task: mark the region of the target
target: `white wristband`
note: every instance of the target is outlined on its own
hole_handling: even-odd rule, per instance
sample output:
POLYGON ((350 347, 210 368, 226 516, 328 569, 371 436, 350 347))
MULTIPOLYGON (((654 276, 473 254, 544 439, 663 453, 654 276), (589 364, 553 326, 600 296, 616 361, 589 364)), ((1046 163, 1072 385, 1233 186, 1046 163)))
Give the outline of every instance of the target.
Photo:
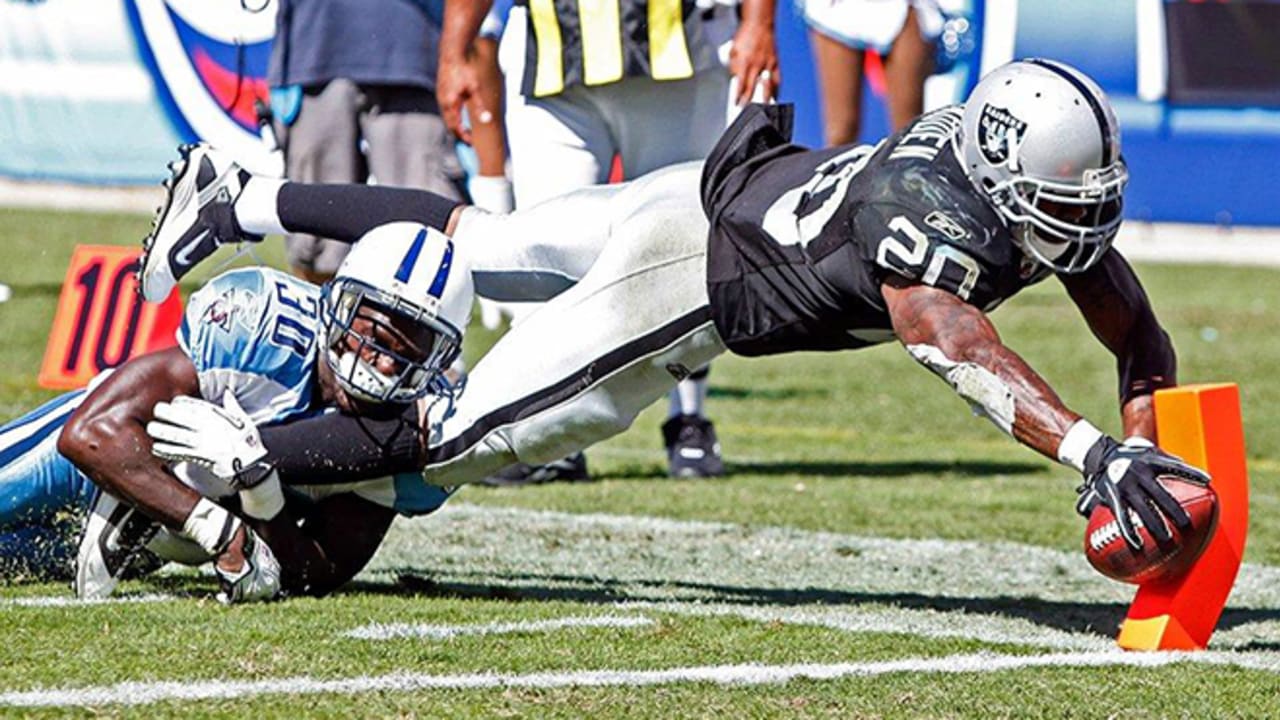
POLYGON ((278 473, 273 470, 266 479, 254 487, 240 491, 239 496, 243 513, 252 518, 260 520, 269 520, 275 517, 284 507, 284 498, 278 473))
POLYGON ((184 521, 183 534, 213 556, 220 554, 231 540, 240 524, 240 520, 231 514, 227 510, 205 498, 200 498, 196 505, 184 521))
POLYGON ((1060 462, 1074 468, 1083 474, 1085 460, 1087 453, 1098 440, 1103 437, 1103 433, 1085 419, 1081 418, 1069 428, 1057 450, 1057 457, 1060 462))

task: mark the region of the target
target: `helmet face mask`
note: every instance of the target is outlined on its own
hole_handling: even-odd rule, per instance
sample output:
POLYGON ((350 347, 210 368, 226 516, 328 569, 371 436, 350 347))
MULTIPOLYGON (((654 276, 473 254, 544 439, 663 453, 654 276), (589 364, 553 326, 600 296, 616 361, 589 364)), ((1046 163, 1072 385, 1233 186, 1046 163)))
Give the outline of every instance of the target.
POLYGON ((1044 60, 1028 60, 1008 64, 985 76, 966 101, 961 131, 953 147, 971 180, 983 191, 1006 222, 1021 250, 1057 272, 1072 273, 1088 269, 1105 255, 1122 221, 1123 194, 1129 175, 1120 151, 1118 123, 1104 94, 1088 77, 1068 65, 1044 60))
MULTIPOLYGON (((1027 177, 1013 178, 1008 182, 1007 201, 999 205, 1000 212, 1009 222, 1015 238, 1029 254, 1058 272, 1079 272, 1095 264, 1108 249, 1122 221, 1123 193, 1129 175, 1122 158, 1104 173, 1086 172, 1087 183, 1079 185, 1052 182, 1027 177)), ((993 197, 999 197, 1000 188, 992 190, 993 197)))
POLYGON ((338 277, 327 285, 321 299, 321 310, 325 331, 325 359, 343 391, 360 401, 373 404, 406 403, 442 387, 444 371, 456 360, 461 348, 461 332, 400 298, 356 280, 338 277))
POLYGON ((320 352, 338 387, 350 399, 367 405, 406 404, 428 393, 448 393, 450 386, 444 374, 459 355, 475 292, 469 264, 445 235, 415 223, 395 222, 371 230, 355 244, 334 277, 321 291, 320 316, 325 345, 320 352))

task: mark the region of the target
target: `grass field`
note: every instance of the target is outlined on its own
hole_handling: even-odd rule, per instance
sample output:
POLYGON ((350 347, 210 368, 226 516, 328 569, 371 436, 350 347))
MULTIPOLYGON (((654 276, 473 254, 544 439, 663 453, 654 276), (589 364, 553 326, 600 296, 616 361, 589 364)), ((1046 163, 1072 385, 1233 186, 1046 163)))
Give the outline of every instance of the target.
MULTIPOLYGON (((595 483, 498 490, 466 488, 437 516, 398 521, 372 565, 351 586, 326 599, 226 608, 211 601, 212 579, 186 570, 125 584, 119 602, 80 605, 63 585, 23 583, 0 586, 0 714, 164 716, 679 717, 1280 717, 1280 529, 1272 521, 1280 501, 1280 387, 1271 372, 1280 350, 1280 286, 1274 270, 1144 264, 1138 271, 1177 347, 1183 382, 1231 380, 1242 384, 1254 519, 1244 569, 1211 651, 1193 656, 1121 654, 1110 642, 1132 592, 1091 572, 1079 549, 1084 522, 1071 510, 1078 477, 1009 441, 893 345, 855 354, 812 354, 761 360, 727 359, 714 365, 711 408, 733 477, 714 481, 668 481, 657 429, 663 409, 648 410, 631 431, 589 452, 595 483)), ((7 259, 0 277, 15 293, 0 309, 0 420, 14 417, 53 393, 36 387, 35 378, 68 257, 74 243, 131 243, 146 231, 146 217, 0 210, 7 259)), ((1017 297, 994 315, 1005 339, 1047 377, 1071 407, 1118 433, 1114 367, 1052 280, 1017 297)), ((492 340, 476 333, 470 356, 492 340)), ((278 263, 278 242, 262 252, 278 263)))

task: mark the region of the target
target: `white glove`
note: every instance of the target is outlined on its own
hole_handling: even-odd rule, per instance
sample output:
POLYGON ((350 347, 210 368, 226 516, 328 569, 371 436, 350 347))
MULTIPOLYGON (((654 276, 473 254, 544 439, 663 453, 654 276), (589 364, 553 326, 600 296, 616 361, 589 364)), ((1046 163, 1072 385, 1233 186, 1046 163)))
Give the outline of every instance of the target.
POLYGON ((198 398, 178 396, 171 402, 159 402, 154 409, 154 420, 148 423, 146 431, 153 440, 152 454, 171 462, 185 461, 202 466, 238 490, 253 488, 268 478, 273 472, 272 465, 264 461, 267 452, 261 441, 257 428, 230 391, 225 391, 222 407, 198 398))

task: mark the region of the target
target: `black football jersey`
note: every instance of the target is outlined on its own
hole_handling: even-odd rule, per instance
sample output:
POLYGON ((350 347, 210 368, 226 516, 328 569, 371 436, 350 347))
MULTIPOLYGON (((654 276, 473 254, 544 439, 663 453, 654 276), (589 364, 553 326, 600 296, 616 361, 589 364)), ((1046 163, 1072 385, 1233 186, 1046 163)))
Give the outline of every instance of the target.
POLYGON ((751 106, 734 122, 708 159, 702 181, 702 202, 711 222, 707 280, 713 320, 728 348, 741 355, 763 355, 794 351, 857 348, 893 339, 892 326, 880 288, 889 272, 945 290, 986 311, 1052 272, 1018 250, 1004 222, 966 176, 950 144, 960 126, 961 107, 954 106, 927 113, 877 146, 847 146, 814 151, 789 143, 790 117, 788 107, 751 106))

